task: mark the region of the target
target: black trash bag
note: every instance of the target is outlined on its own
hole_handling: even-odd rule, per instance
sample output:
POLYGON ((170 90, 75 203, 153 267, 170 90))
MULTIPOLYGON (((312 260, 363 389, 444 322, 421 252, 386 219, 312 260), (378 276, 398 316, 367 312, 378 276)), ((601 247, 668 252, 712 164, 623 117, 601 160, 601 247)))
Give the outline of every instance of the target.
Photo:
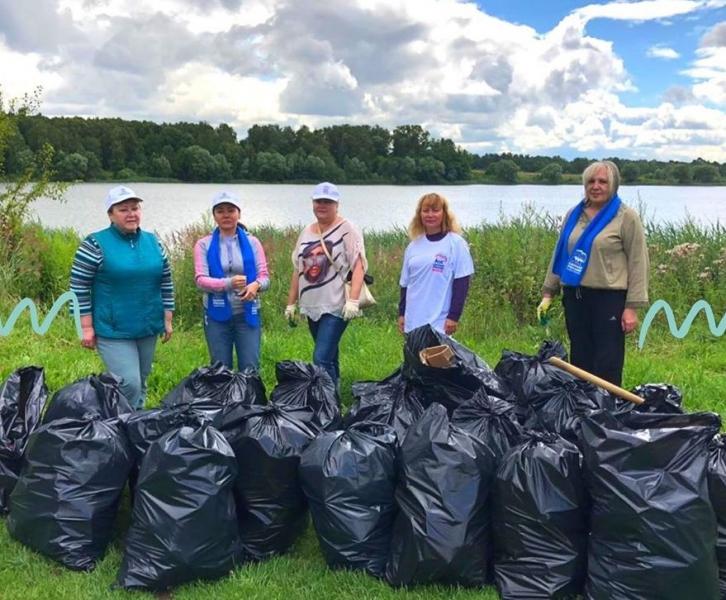
POLYGON ((222 407, 232 404, 254 405, 266 403, 266 394, 264 384, 257 369, 248 368, 240 372, 233 371, 225 366, 219 361, 212 365, 199 368, 193 371, 165 396, 161 403, 163 407, 170 408, 186 404, 191 404, 195 410, 206 415, 210 421, 214 421, 221 411, 222 407))
POLYGON ((432 404, 409 430, 401 446, 399 459, 400 471, 395 496, 399 510, 394 523, 389 560, 386 569, 386 580, 394 586, 435 583, 469 586, 482 586, 488 581, 488 563, 492 551, 490 539, 490 492, 495 469, 494 454, 482 441, 450 424, 446 410, 441 404, 432 404))
POLYGON ((80 420, 88 420, 98 418, 104 420, 135 412, 119 388, 121 380, 111 373, 104 373, 80 379, 56 392, 46 410, 43 419, 44 424, 60 419, 66 418, 80 420))
POLYGON ((31 366, 19 369, 9 375, 0 388, 0 514, 7 513, 9 496, 15 485, 22 466, 22 458, 30 435, 40 423, 42 412, 48 397, 48 390, 45 383, 43 368, 31 366))
POLYGON ((240 563, 240 548, 233 491, 237 470, 234 454, 227 440, 209 422, 170 430, 150 445, 142 463, 137 484, 134 505, 123 557, 116 584, 126 589, 141 588, 160 591, 199 579, 209 580, 224 577, 240 563))
POLYGON ((600 388, 576 377, 561 369, 548 365, 541 365, 544 376, 536 379, 532 378, 524 384, 525 398, 532 412, 523 425, 528 429, 538 429, 557 433, 572 441, 577 441, 577 431, 581 417, 601 409, 611 409, 615 406, 612 397, 600 388))
POLYGON ((632 412, 616 417, 603 410, 582 420, 580 427, 580 446, 584 460, 586 485, 592 500, 587 577, 585 596, 596 600, 605 599, 681 600, 687 598, 714 600, 718 599, 718 574, 716 558, 716 519, 709 498, 707 482, 708 445, 720 427, 720 417, 711 413, 696 413, 685 415, 664 415, 632 412))
POLYGON ((10 498, 10 512, 7 522, 8 530, 12 537, 30 548, 75 570, 92 570, 104 554, 112 535, 119 502, 133 461, 130 447, 117 419, 97 420, 58 419, 41 426, 31 435, 26 451, 24 464, 17 484, 10 498))
POLYGON ((542 600, 574 597, 582 592, 586 574, 587 561, 588 509, 581 467, 581 456, 577 447, 556 434, 547 432, 527 432, 525 441, 511 450, 504 458, 497 472, 493 493, 492 519, 493 523, 495 577, 498 590, 503 600, 542 600))
POLYGON ((264 406, 252 406, 238 412, 239 420, 232 425, 239 433, 231 442, 237 459, 239 475, 235 485, 235 492, 240 538, 245 560, 263 560, 287 551, 307 526, 307 504, 297 475, 301 454, 318 433, 314 420, 314 414, 310 408, 299 408, 271 404, 264 406))
POLYGON ((329 566, 335 568, 360 569, 376 577, 383 577, 390 549, 391 535, 396 509, 395 501, 397 436, 393 428, 381 423, 360 422, 343 431, 321 433, 303 453, 300 464, 300 480, 309 504, 310 512, 324 558, 329 566))
POLYGON ((278 382, 270 397, 270 402, 279 405, 294 407, 308 407, 312 409, 315 415, 315 420, 319 428, 330 431, 338 429, 342 426, 342 422, 340 410, 340 401, 336 386, 325 369, 319 366, 298 361, 281 361, 276 364, 276 376, 278 382))
POLYGON ((651 383, 637 386, 631 391, 646 401, 641 404, 637 404, 618 398, 616 400, 616 411, 617 413, 634 411, 651 413, 672 414, 683 414, 682 403, 682 393, 677 387, 669 384, 662 383, 662 384, 651 383))
POLYGON ((525 382, 531 379, 537 379, 548 376, 542 371, 542 367, 550 357, 557 357, 563 360, 567 360, 567 354, 561 342, 557 341, 545 340, 536 355, 529 355, 507 350, 503 350, 501 358, 494 370, 508 385, 519 403, 525 401, 523 389, 525 382))
POLYGON ((493 452, 498 463, 510 448, 518 444, 523 431, 516 418, 515 405, 505 400, 492 396, 488 396, 483 390, 479 390, 472 398, 461 405, 453 412, 451 419, 452 424, 473 435, 485 443, 493 452))
POLYGON ((424 412, 426 400, 421 392, 403 377, 400 368, 381 381, 362 381, 353 383, 352 387, 353 403, 343 420, 344 427, 349 427, 354 424, 365 421, 370 421, 390 425, 395 430, 399 440, 402 440, 411 424, 417 420, 424 412))
POLYGON ((719 572, 719 589, 722 600, 726 599, 726 436, 722 434, 713 439, 709 449, 708 479, 710 500, 716 514, 718 528, 716 552, 719 572))
POLYGON ((481 358, 452 338, 434 329, 429 325, 424 325, 406 334, 402 372, 405 378, 416 385, 424 396, 426 407, 435 402, 444 405, 450 413, 482 387, 488 394, 507 399, 511 393, 507 385, 481 358), (421 350, 439 345, 448 345, 454 353, 453 366, 449 368, 438 368, 430 367, 422 363, 419 355, 421 350))

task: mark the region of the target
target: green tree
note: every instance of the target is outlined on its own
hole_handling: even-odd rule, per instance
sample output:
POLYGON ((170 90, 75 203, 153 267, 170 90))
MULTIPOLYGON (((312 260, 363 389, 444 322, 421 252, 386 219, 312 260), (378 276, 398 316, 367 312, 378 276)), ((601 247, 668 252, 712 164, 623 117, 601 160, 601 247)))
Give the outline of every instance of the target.
POLYGON ((404 125, 395 128, 392 135, 392 152, 393 156, 401 158, 406 157, 416 158, 425 155, 429 149, 429 133, 419 125, 404 125))
POLYGON ((285 157, 280 152, 259 152, 255 159, 255 171, 258 178, 264 181, 282 181, 287 178, 288 171, 285 157))
POLYGON ((510 184, 516 183, 518 175, 519 168, 515 162, 509 159, 502 159, 490 165, 487 170, 487 174, 493 177, 495 181, 510 184))
POLYGON ((711 164, 698 164, 693 169, 693 181, 700 183, 714 183, 719 177, 719 172, 717 167, 711 164))
POLYGON ((149 174, 156 177, 167 178, 172 175, 172 167, 170 162, 164 154, 157 154, 152 157, 149 169, 149 174))
POLYGON ((639 177, 640 173, 638 166, 634 163, 625 163, 620 170, 620 171, 623 182, 628 183, 633 183, 637 181, 639 177))
POLYGON ((215 166, 213 174, 213 178, 215 181, 224 182, 229 181, 232 177, 232 168, 226 157, 222 154, 218 152, 213 158, 215 166))
POLYGON ((181 179, 185 181, 197 181, 206 182, 212 180, 217 166, 214 158, 209 151, 198 145, 193 145, 180 150, 177 155, 177 168, 176 175, 181 179))
POLYGON ((68 154, 60 152, 55 166, 56 176, 59 180, 66 181, 73 181, 85 179, 88 168, 88 161, 86 157, 77 152, 68 154))
POLYGON ((551 162, 544 167, 539 171, 538 178, 542 181, 549 184, 558 184, 561 182, 563 174, 563 168, 559 163, 551 162))
POLYGON ((670 170, 671 176, 677 183, 683 184, 690 183, 692 179, 692 172, 690 166, 685 164, 679 163, 672 166, 670 170))

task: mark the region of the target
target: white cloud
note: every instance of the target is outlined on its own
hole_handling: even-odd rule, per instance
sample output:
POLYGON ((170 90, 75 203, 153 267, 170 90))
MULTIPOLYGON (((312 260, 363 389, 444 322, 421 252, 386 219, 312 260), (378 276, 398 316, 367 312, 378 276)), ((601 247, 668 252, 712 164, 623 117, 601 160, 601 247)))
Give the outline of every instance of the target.
POLYGON ((669 60, 675 60, 680 58, 680 54, 672 48, 660 45, 655 45, 648 48, 646 54, 650 57, 655 58, 659 58, 669 60))
MULTIPOLYGON (((684 73, 693 79, 692 88, 671 88, 661 106, 624 105, 620 94, 635 91, 625 63, 611 41, 588 35, 587 24, 595 18, 634 22, 679 18, 726 5, 726 0, 650 0, 587 5, 566 14, 550 32, 540 32, 490 16, 474 3, 457 0, 352 0, 347 2, 276 0, 157 0, 150 4, 135 0, 58 0, 56 12, 48 11, 57 26, 51 44, 19 18, 4 20, 0 27, 4 88, 41 84, 46 88, 44 111, 65 114, 93 114, 164 120, 204 119, 214 123, 226 121, 242 130, 257 121, 317 127, 335 123, 374 123, 389 127, 418 122, 437 135, 449 136, 471 149, 494 151, 505 149, 534 153, 567 147, 593 155, 617 151, 667 156, 671 143, 678 153, 687 153, 689 134, 699 155, 726 158, 722 107, 726 104, 725 49, 726 26, 722 23, 704 35, 695 59, 684 73), (691 113, 704 110, 709 119, 698 119, 691 113), (36 43, 34 54, 26 48, 36 43), (13 65, 7 76, 5 64, 13 65)), ((676 59, 679 53, 662 44, 648 49, 649 57, 676 59)))

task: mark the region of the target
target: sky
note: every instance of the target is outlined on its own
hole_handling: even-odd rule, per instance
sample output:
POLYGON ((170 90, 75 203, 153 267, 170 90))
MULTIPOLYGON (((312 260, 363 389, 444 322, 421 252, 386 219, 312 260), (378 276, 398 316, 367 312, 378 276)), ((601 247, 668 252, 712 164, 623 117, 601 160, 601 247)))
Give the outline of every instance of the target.
POLYGON ((170 122, 185 121, 231 124, 242 138, 254 123, 317 128, 335 124, 422 125, 435 137, 447 137, 474 153, 501 152, 598 158, 612 156, 666 160, 707 159, 726 163, 726 0, 652 0, 591 3, 568 0, 345 0, 0 0, 0 88, 5 98, 17 97, 42 87, 41 113, 51 116, 80 115, 170 122))

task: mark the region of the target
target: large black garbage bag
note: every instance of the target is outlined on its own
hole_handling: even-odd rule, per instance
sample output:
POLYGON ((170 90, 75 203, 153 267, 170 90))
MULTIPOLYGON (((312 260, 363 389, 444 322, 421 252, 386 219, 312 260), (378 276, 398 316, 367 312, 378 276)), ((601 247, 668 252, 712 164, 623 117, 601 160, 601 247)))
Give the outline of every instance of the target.
POLYGON ((105 373, 98 375, 93 375, 80 379, 56 392, 53 397, 43 417, 43 424, 56 420, 65 418, 87 420, 96 418, 105 419, 114 418, 134 411, 126 398, 120 390, 120 379, 110 373, 105 373))
POLYGON ((339 429, 342 424, 340 409, 340 400, 334 383, 327 372, 321 367, 299 361, 281 361, 276 364, 277 385, 271 394, 270 402, 275 404, 296 407, 308 407, 312 409, 316 417, 316 421, 320 429, 331 430, 339 429))
POLYGON ((692 598, 715 600, 718 596, 718 581, 716 557, 716 519, 709 499, 707 483, 708 444, 720 427, 719 416, 709 413, 678 415, 645 414, 634 412, 616 417, 602 410, 582 420, 580 427, 580 446, 584 459, 586 484, 592 500, 587 579, 585 592, 586 598, 616 600, 623 599, 662 600, 692 598))
POLYGON ((529 600, 572 597, 581 593, 586 575, 588 526, 587 521, 588 508, 581 468, 581 456, 576 446, 556 434, 547 432, 527 432, 526 441, 510 450, 497 470, 494 488, 492 521, 495 553, 494 560, 497 587, 503 599, 529 600))
POLYGON ((224 406, 235 404, 251 405, 256 404, 266 404, 265 388, 258 371, 251 368, 236 372, 226 367, 221 362, 217 362, 212 365, 199 368, 193 371, 165 396, 162 402, 162 406, 168 408, 187 404, 193 406, 194 410, 207 416, 208 419, 214 422, 224 406))
POLYGON ((132 464, 131 450, 117 420, 87 420, 59 419, 40 427, 31 435, 26 451, 24 464, 17 484, 10 498, 10 513, 6 526, 12 537, 34 550, 75 570, 91 570, 102 557, 111 538, 120 498, 132 464))
POLYGON ((406 334, 402 372, 404 377, 416 385, 426 399, 425 406, 435 402, 444 405, 450 413, 482 387, 490 395, 507 398, 511 392, 506 384, 481 358, 452 338, 439 332, 427 324, 406 334), (421 362, 419 353, 427 347, 446 345, 451 348, 454 354, 453 365, 449 368, 436 368, 427 366, 421 362))
POLYGON ((214 579, 226 576, 240 561, 240 548, 233 492, 237 469, 234 453, 225 438, 208 423, 171 429, 150 445, 143 460, 137 483, 134 506, 117 583, 120 587, 162 590, 198 579, 214 579))
POLYGON ((682 403, 682 393, 677 387, 672 385, 663 383, 659 384, 655 383, 650 383, 637 386, 631 391, 645 400, 643 404, 637 404, 618 398, 615 400, 616 404, 615 411, 619 413, 632 411, 652 413, 671 414, 683 414, 682 403))
POLYGON ((411 424, 417 420, 423 413, 426 401, 422 392, 402 376, 400 368, 381 381, 362 381, 353 383, 352 390, 354 401, 343 421, 345 427, 364 421, 371 421, 391 425, 401 441, 411 424))
POLYGON ((30 435, 40 423, 42 411, 48 396, 48 390, 45 383, 43 368, 31 366, 19 369, 9 375, 0 388, 0 514, 7 512, 9 496, 15 486, 21 467, 23 454, 30 435))
POLYGON ((452 424, 473 435, 485 443, 493 451, 498 463, 510 448, 519 443, 521 435, 523 430, 517 421, 514 404, 488 394, 480 389, 472 398, 461 405, 453 412, 451 419, 452 424))
POLYGON ((235 490, 240 537, 245 560, 263 560, 287 551, 307 525, 307 505, 298 477, 298 471, 301 454, 318 433, 312 411, 308 408, 298 408, 271 404, 266 406, 254 406, 244 409, 238 408, 239 421, 235 424, 230 417, 229 424, 238 433, 230 441, 235 453, 239 469, 235 490))
POLYGON ((386 573, 386 581, 396 586, 433 583, 470 586, 483 586, 488 580, 488 562, 491 555, 490 530, 490 491, 495 468, 494 454, 482 441, 450 424, 445 407, 433 403, 409 430, 401 446, 399 459, 400 471, 395 496, 399 511, 395 521, 386 573))
POLYGON ((377 577, 383 577, 390 548, 391 532, 396 511, 394 496, 396 481, 396 461, 397 439, 395 431, 387 425, 369 422, 360 422, 343 431, 327 432, 318 436, 303 453, 300 465, 300 480, 309 504, 310 511, 322 552, 328 565, 335 568, 361 569, 377 577))
POLYGON ((709 496, 716 515, 718 528, 717 532, 717 546, 716 550, 719 573, 719 587, 722 600, 726 599, 726 436, 722 434, 713 439, 710 446, 708 470, 709 496))
POLYGON ((567 354, 561 342, 545 340, 536 355, 529 355, 507 350, 503 350, 501 358, 495 367, 495 373, 504 379, 519 402, 524 401, 523 387, 528 380, 547 377, 547 374, 543 372, 542 367, 550 357, 557 357, 563 360, 567 360, 567 354))

